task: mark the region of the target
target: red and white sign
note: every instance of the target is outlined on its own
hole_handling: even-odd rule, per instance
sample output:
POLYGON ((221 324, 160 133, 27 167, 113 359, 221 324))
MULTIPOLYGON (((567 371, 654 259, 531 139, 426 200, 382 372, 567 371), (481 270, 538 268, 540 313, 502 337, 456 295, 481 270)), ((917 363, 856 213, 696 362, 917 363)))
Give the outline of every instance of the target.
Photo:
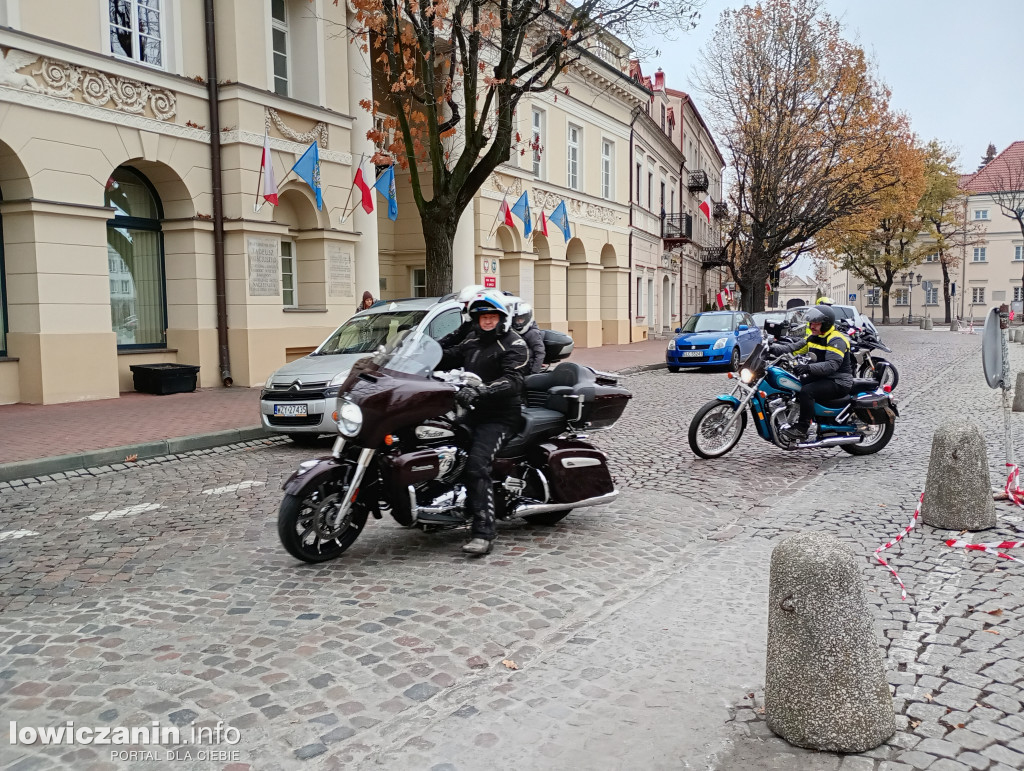
POLYGON ((496 277, 492 276, 484 276, 484 284, 485 288, 496 288, 496 277))

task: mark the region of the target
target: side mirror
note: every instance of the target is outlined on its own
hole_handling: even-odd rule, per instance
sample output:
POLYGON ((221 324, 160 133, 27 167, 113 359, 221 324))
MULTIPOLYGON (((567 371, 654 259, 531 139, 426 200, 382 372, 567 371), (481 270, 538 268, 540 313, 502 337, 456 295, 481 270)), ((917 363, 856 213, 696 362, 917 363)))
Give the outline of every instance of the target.
POLYGON ((682 331, 681 327, 677 327, 675 330, 675 334, 680 334, 682 331))
POLYGON ((738 331, 745 331, 749 329, 749 326, 745 324, 740 324, 738 327, 738 331))

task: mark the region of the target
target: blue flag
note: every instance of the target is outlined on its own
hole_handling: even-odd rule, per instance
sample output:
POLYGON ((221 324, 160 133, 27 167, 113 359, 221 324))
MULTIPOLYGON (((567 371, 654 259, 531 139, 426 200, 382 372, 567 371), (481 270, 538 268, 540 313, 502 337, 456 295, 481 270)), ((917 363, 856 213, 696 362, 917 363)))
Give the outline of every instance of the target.
POLYGON ((556 225, 563 233, 564 238, 566 243, 571 237, 571 232, 569 224, 568 217, 564 201, 561 201, 548 218, 548 221, 556 225))
POLYGON ((394 167, 391 166, 379 176, 373 186, 377 191, 387 199, 388 203, 388 218, 393 221, 397 220, 397 214, 398 208, 394 172, 394 167))
POLYGON ((529 237, 532 231, 531 217, 529 207, 528 194, 525 190, 510 211, 524 222, 524 236, 529 237))
POLYGON ((317 144, 315 140, 290 170, 308 184, 315 193, 318 211, 322 209, 322 194, 320 176, 320 164, 317 144))

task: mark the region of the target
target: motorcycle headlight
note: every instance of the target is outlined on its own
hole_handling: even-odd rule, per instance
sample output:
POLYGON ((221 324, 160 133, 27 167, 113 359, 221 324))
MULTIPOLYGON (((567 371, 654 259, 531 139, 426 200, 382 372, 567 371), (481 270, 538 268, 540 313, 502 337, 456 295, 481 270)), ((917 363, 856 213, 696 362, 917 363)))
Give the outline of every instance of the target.
POLYGON ((747 368, 743 368, 740 373, 740 381, 745 384, 751 383, 755 378, 754 372, 747 368))
POLYGON ((339 432, 346 437, 353 438, 359 433, 363 422, 363 417, 360 409, 356 404, 346 401, 339 404, 338 417, 338 422, 339 432))
POLYGON ((667 349, 670 350, 676 350, 676 344, 674 339, 672 339, 668 342, 667 349))
POLYGON ((729 338, 725 337, 719 339, 714 343, 713 349, 717 350, 721 349, 725 347, 729 341, 729 338))
POLYGON ((347 378, 350 373, 350 369, 346 369, 336 375, 330 382, 328 387, 333 387, 340 386, 347 378))

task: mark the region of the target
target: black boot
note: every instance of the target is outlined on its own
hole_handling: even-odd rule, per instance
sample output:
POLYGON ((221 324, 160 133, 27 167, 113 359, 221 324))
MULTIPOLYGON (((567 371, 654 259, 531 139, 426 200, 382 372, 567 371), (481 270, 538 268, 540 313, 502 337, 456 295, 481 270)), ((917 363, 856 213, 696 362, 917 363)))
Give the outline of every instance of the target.
POLYGON ((808 435, 809 423, 798 423, 782 428, 782 433, 786 439, 794 443, 801 443, 807 441, 808 435))
POLYGON ((483 556, 489 554, 493 547, 493 541, 479 537, 475 537, 470 541, 462 546, 462 550, 464 553, 477 556, 483 556))

